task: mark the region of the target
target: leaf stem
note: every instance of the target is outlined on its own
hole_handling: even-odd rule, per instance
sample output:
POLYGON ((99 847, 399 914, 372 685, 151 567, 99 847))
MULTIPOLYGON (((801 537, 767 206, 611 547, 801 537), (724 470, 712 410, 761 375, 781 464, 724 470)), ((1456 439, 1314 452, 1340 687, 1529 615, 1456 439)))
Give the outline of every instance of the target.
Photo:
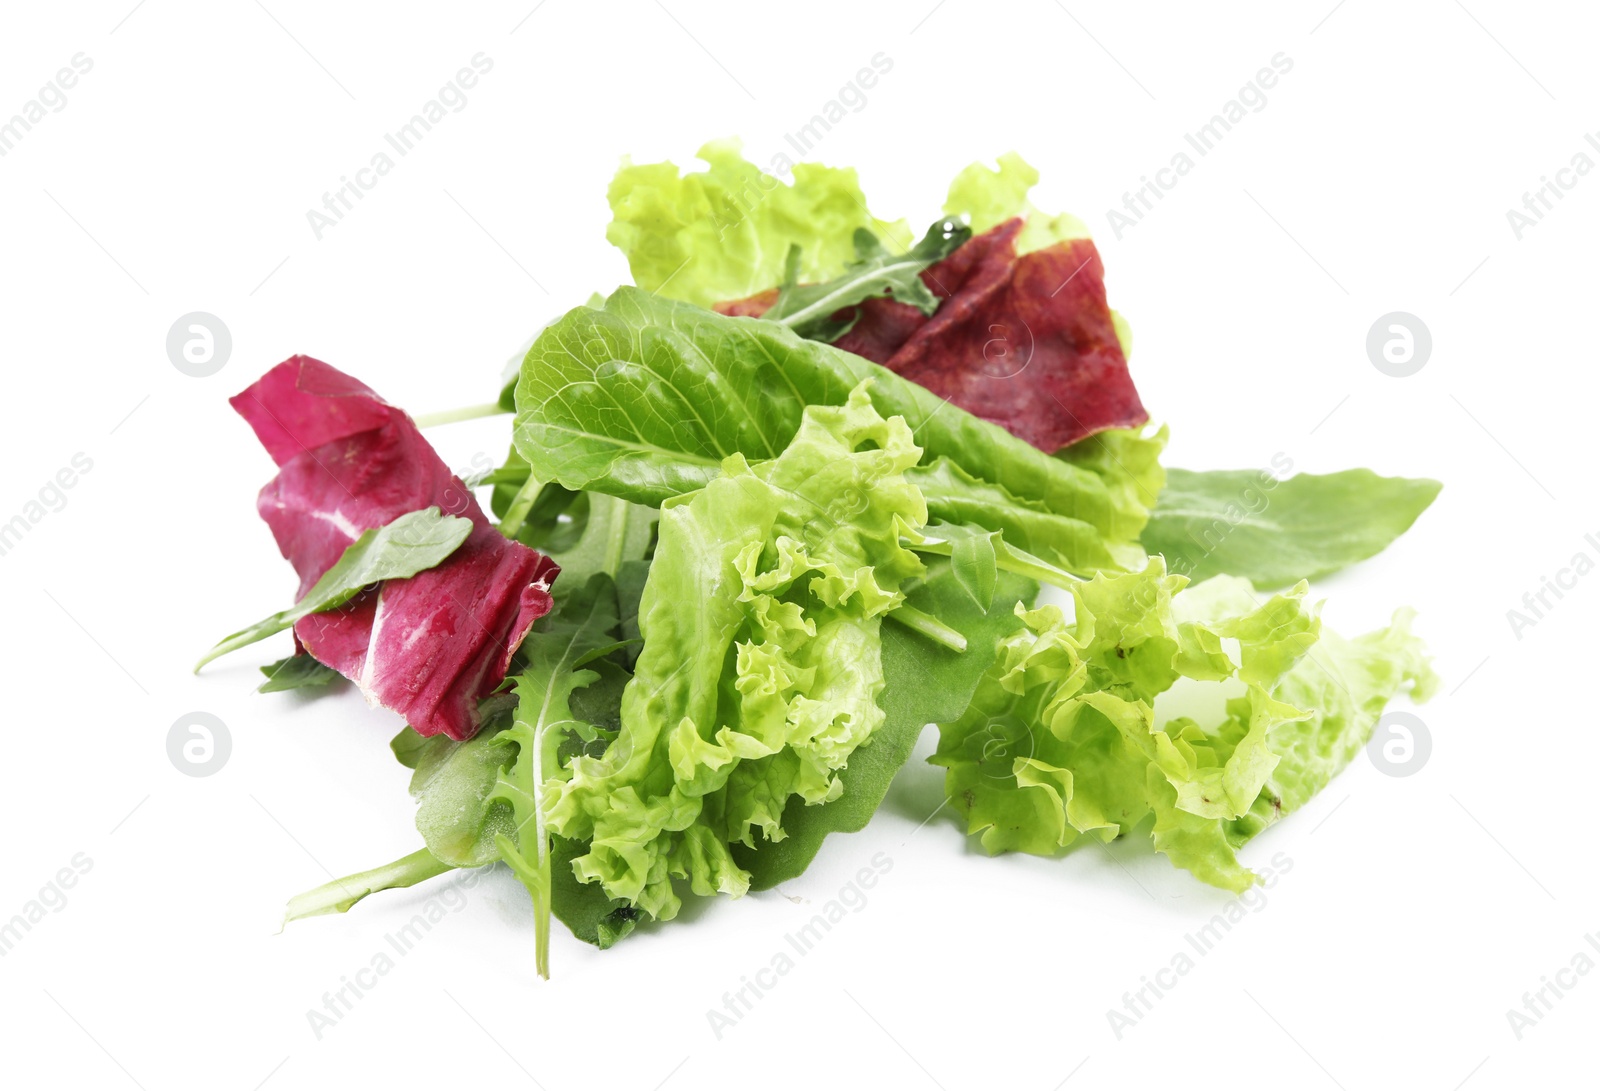
POLYGON ((286 906, 285 923, 316 915, 346 911, 363 898, 378 891, 408 887, 453 869, 454 865, 440 861, 424 848, 385 865, 338 879, 296 896, 286 906))
POLYGON ((498 527, 501 534, 508 538, 516 539, 544 484, 530 472, 507 509, 504 517, 498 527))
POLYGON ((903 604, 892 611, 889 616, 903 625, 943 646, 960 653, 967 650, 967 641, 963 634, 940 621, 935 617, 917 608, 903 604))
POLYGON ((469 406, 427 414, 415 415, 412 420, 419 428, 426 428, 463 421, 510 413, 499 402, 469 406))
POLYGON ((621 498, 590 494, 590 518, 595 519, 595 503, 611 508, 603 570, 615 580, 622 561, 622 557, 626 546, 633 506, 621 498))
MULTIPOLYGON (((1031 554, 1000 542, 995 551, 996 565, 999 569, 1068 590, 1084 582, 1083 578, 1059 568, 1031 554)), ((926 539, 919 542, 905 541, 905 545, 914 551, 948 557, 954 552, 951 542, 934 539, 926 539)))
POLYGON ((850 305, 853 294, 876 281, 880 281, 886 286, 893 284, 895 274, 902 270, 920 271, 927 263, 909 255, 903 255, 897 261, 873 270, 868 274, 855 279, 842 278, 842 283, 832 291, 810 304, 792 313, 776 319, 776 323, 792 328, 819 317, 829 315, 845 306, 850 305))

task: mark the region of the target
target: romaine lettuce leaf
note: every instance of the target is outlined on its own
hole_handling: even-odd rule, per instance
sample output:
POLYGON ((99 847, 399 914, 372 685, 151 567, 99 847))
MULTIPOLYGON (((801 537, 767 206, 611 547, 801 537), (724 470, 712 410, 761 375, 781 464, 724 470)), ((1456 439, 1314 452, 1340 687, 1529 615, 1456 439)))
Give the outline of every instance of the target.
MULTIPOLYGON (((932 511, 951 522, 975 522, 992 530, 1038 521, 1031 513, 1051 514, 1052 529, 1038 525, 1032 544, 1014 543, 1072 571, 1083 573, 1141 565, 1145 553, 1134 540, 1147 514, 1146 501, 1121 481, 1107 481, 1098 468, 1051 456, 881 367, 763 320, 722 315, 624 287, 607 299, 604 309, 577 308, 545 330, 528 353, 518 386, 515 443, 535 478, 575 490, 592 489, 650 506, 703 487, 717 475, 723 459, 736 452, 751 460, 774 458, 795 434, 806 406, 840 405, 863 378, 873 378, 869 396, 880 415, 905 418, 930 470, 913 471, 932 511), (959 468, 971 481, 937 470, 941 458, 959 468)), ((1128 442, 1143 458, 1159 449, 1159 437, 1128 442)), ((1141 461, 1141 481, 1153 471, 1141 461)))

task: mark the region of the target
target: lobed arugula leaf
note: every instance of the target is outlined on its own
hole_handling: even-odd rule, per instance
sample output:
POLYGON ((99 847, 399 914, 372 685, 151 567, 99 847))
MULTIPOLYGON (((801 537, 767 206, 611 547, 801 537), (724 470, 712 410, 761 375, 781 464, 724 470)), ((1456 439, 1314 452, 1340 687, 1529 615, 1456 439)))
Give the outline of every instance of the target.
POLYGON ((800 284, 800 247, 791 245, 785 265, 784 281, 772 306, 760 317, 783 325, 809 339, 832 343, 852 327, 860 313, 837 319, 836 313, 868 299, 886 297, 914 306, 925 315, 933 315, 940 301, 921 279, 921 272, 950 255, 971 237, 971 228, 950 219, 935 223, 916 246, 903 254, 892 254, 870 230, 858 227, 853 238, 856 256, 840 277, 814 284, 800 284))
POLYGON ((526 640, 522 649, 527 665, 512 681, 517 700, 514 722, 497 738, 517 747, 515 760, 501 769, 488 799, 510 804, 512 829, 496 833, 493 841, 500 858, 506 862, 528 890, 534 904, 536 965, 540 977, 549 977, 549 940, 554 866, 548 822, 547 784, 561 777, 560 748, 571 734, 592 742, 600 737, 600 729, 577 718, 572 707, 573 694, 601 677, 585 665, 614 648, 613 632, 618 623, 615 586, 603 571, 598 571, 561 597, 557 609, 526 640))
POLYGON ((279 692, 310 688, 325 687, 342 676, 332 668, 321 663, 309 654, 300 653, 259 668, 267 680, 257 690, 261 693, 279 692))
POLYGON ((472 532, 473 525, 470 519, 442 514, 436 506, 400 516, 384 526, 365 531, 345 549, 339 560, 313 585, 293 608, 272 615, 222 640, 195 665, 195 672, 214 659, 289 628, 302 618, 343 605, 368 585, 390 579, 402 579, 438 565, 459 547, 472 532))
POLYGON ((1237 575, 1261 587, 1281 587, 1302 579, 1315 579, 1377 554, 1412 525, 1443 487, 1434 480, 1383 477, 1363 468, 1325 475, 1299 474, 1281 481, 1263 471, 1244 470, 1199 472, 1176 469, 1167 471, 1167 484, 1141 536, 1147 550, 1165 555, 1169 569, 1199 580, 1218 574, 1237 575))

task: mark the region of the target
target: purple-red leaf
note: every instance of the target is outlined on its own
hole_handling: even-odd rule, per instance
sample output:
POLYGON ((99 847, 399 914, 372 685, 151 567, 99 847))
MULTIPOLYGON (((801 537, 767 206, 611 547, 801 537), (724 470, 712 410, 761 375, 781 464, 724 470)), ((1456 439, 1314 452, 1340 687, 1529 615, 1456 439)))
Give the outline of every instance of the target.
POLYGON ((296 639, 313 657, 357 682, 369 701, 397 711, 419 734, 469 738, 479 727, 477 703, 501 684, 513 654, 534 622, 551 609, 550 585, 560 569, 548 557, 499 534, 461 481, 451 473, 409 417, 351 377, 311 357, 295 356, 277 366, 230 402, 252 427, 281 471, 260 493, 257 508, 299 576, 301 596, 363 531, 388 524, 402 514, 432 506, 473 521, 473 534, 445 561, 408 579, 385 581, 338 609, 302 618, 295 626, 296 639))
MULTIPOLYGON (((930 318, 894 299, 873 299, 860 304, 858 322, 834 345, 875 361, 1049 453, 1106 429, 1136 427, 1149 420, 1128 371, 1105 294, 1102 262, 1091 239, 1069 240, 1018 257, 1014 243, 1024 221, 1014 218, 976 237, 921 275, 927 286, 944 301, 930 318)), ((770 306, 775 293, 717 305, 723 314, 759 316, 770 306)))

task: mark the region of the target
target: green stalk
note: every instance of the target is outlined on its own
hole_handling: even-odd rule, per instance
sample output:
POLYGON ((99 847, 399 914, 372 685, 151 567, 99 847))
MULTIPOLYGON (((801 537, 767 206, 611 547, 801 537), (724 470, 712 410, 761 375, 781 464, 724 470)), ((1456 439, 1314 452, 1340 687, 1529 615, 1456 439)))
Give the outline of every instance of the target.
POLYGON ((591 492, 590 499, 590 519, 595 518, 597 503, 601 504, 602 509, 609 508, 612 516, 608 530, 605 557, 605 570, 614 580, 620 567, 629 529, 631 506, 628 502, 618 498, 591 492))
POLYGON ((285 923, 316 915, 345 911, 368 895, 383 890, 409 887, 453 869, 454 865, 443 863, 424 848, 385 865, 338 879, 296 896, 290 900, 286 908, 285 923))
POLYGON ((497 402, 496 402, 413 416, 413 422, 420 428, 426 428, 463 421, 511 413, 497 402))
POLYGON ((960 653, 967 650, 967 641, 963 634, 940 621, 935 617, 917 608, 903 604, 889 613, 890 618, 943 646, 960 653))
POLYGON ((507 538, 516 539, 543 486, 542 482, 530 473, 507 509, 506 514, 500 523, 498 529, 507 538))
POLYGON ((775 320, 779 324, 792 329, 806 322, 829 315, 858 298, 858 289, 863 285, 878 280, 888 284, 892 283, 894 274, 903 268, 918 271, 926 267, 927 262, 909 255, 903 255, 901 259, 892 264, 875 269, 866 275, 852 279, 845 277, 837 288, 805 307, 775 320))
MULTIPOLYGON (((996 567, 1001 570, 1024 576, 1033 580, 1069 590, 1075 586, 1084 582, 1083 578, 1052 565, 1048 562, 1029 553, 1008 545, 1001 540, 995 550, 996 567)), ((905 541, 906 547, 918 552, 947 557, 952 556, 953 548, 950 542, 929 539, 919 542, 905 541)))

